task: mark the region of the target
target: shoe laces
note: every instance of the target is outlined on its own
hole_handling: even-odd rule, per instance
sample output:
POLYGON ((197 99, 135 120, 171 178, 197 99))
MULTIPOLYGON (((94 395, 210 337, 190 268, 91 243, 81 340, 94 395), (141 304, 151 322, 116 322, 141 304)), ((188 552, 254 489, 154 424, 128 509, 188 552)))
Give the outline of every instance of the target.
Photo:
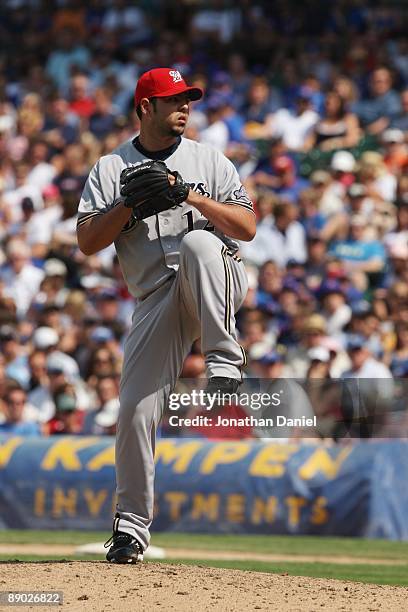
POLYGON ((123 545, 127 544, 132 540, 132 536, 126 533, 122 533, 118 532, 120 533, 115 533, 105 542, 104 547, 106 548, 110 547, 113 543, 117 544, 121 543, 121 540, 123 540, 123 545))

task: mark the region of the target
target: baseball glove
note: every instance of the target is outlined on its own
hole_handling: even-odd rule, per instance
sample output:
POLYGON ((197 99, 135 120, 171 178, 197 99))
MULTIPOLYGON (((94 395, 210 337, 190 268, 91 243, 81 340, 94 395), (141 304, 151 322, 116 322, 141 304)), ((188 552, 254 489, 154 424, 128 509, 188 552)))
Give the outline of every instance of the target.
POLYGON ((163 161, 149 161, 127 168, 122 171, 120 178, 120 191, 125 206, 133 209, 133 216, 139 221, 181 204, 187 199, 190 187, 182 178, 177 171, 170 171, 163 161), (169 174, 175 178, 175 184, 171 185, 169 181, 169 174))

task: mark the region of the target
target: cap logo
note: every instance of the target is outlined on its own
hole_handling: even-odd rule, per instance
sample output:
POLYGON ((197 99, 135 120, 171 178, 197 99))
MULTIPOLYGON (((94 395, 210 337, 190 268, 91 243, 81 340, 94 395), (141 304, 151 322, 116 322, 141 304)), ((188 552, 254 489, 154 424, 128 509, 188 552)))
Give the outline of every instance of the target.
POLYGON ((169 75, 172 77, 173 81, 173 83, 177 83, 182 81, 183 80, 181 75, 179 71, 177 70, 171 70, 170 72, 169 70, 169 75))

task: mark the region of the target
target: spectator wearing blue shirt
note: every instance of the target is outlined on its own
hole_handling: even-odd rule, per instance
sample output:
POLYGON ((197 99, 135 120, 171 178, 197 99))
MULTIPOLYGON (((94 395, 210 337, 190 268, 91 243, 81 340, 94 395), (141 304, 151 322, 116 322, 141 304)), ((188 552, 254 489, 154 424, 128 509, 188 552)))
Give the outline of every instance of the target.
POLYGON ((48 57, 46 65, 46 72, 56 85, 61 93, 67 93, 71 74, 71 69, 74 67, 84 69, 88 67, 90 60, 90 53, 87 47, 78 44, 75 31, 70 28, 64 28, 60 33, 57 40, 58 48, 53 50, 48 57))
POLYGON ((281 107, 281 98, 277 91, 273 89, 271 89, 267 81, 264 77, 257 76, 253 78, 249 89, 247 101, 243 108, 244 113, 248 121, 263 124, 267 116, 281 107))
POLYGON ((363 125, 370 133, 375 134, 381 133, 389 126, 390 122, 400 114, 401 110, 401 105, 400 98, 397 92, 392 89, 392 78, 391 73, 386 67, 380 67, 373 71, 371 75, 370 82, 371 98, 362 100, 355 105, 355 111, 363 125))
POLYGON ((48 145, 50 146, 53 153, 61 151, 67 145, 72 144, 78 140, 79 136, 79 120, 74 114, 70 112, 68 101, 58 95, 49 100, 47 111, 45 116, 44 133, 44 137, 48 145))
POLYGON ((24 351, 18 334, 14 326, 5 324, 0 327, 0 349, 5 361, 5 371, 7 376, 15 380, 24 387, 28 385, 30 376, 27 356, 24 351))
POLYGON ((24 420, 24 415, 26 407, 26 394, 23 388, 16 383, 9 386, 4 397, 5 407, 5 421, 0 424, 0 434, 4 434, 28 436, 38 436, 42 434, 37 423, 24 420))
POLYGON ((365 240, 364 235, 367 225, 366 218, 358 214, 352 217, 350 221, 350 235, 348 239, 339 241, 333 244, 331 251, 331 255, 343 262, 343 264, 349 273, 359 272, 370 276, 371 280, 377 280, 379 275, 383 272, 386 261, 386 252, 382 243, 377 240, 365 240))
POLYGON ((292 160, 289 156, 283 155, 275 160, 273 167, 273 169, 278 179, 277 184, 273 189, 282 199, 297 203, 300 193, 310 185, 309 181, 297 176, 294 162, 292 160))
POLYGON ((408 87, 402 91, 400 95, 400 99, 401 109, 399 114, 393 119, 391 123, 391 127, 401 130, 405 132, 408 131, 408 87))
POLYGON ((111 99, 106 90, 102 88, 96 90, 94 95, 95 105, 95 110, 89 118, 89 129, 99 140, 105 137, 114 130, 116 117, 118 113, 113 106, 111 99))
POLYGON ((309 181, 297 176, 295 164, 289 155, 276 154, 272 153, 271 158, 260 161, 251 176, 247 178, 246 185, 250 188, 265 188, 273 191, 283 199, 297 203, 301 192, 310 185, 309 181))

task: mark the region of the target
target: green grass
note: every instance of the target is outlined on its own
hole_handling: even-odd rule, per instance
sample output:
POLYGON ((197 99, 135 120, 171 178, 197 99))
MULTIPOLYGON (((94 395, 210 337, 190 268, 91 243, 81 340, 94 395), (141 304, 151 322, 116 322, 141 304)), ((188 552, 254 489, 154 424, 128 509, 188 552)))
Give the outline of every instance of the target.
POLYGON ((351 556, 371 559, 375 558, 397 560, 404 560, 408 563, 408 542, 396 542, 385 540, 375 540, 352 538, 342 538, 310 536, 221 535, 214 536, 204 535, 163 533, 153 535, 152 543, 158 546, 176 548, 185 548, 201 550, 236 551, 269 554, 311 555, 351 556))
MULTIPOLYGON (((153 533, 152 544, 166 548, 196 550, 197 560, 186 560, 177 558, 177 554, 159 562, 209 566, 302 576, 342 579, 369 583, 408 586, 408 542, 396 542, 380 540, 303 536, 222 535, 210 535, 167 533, 153 533), (206 551, 238 552, 293 555, 293 560, 283 562, 242 560, 203 560, 199 558, 199 550, 206 551), (296 555, 322 555, 334 557, 345 556, 350 557, 350 563, 342 564, 296 561, 296 555), (370 565, 352 563, 352 558, 379 559, 378 563, 370 565), (381 565, 381 559, 390 561, 407 562, 401 565, 381 565)), ((110 532, 5 530, 0 532, 0 543, 5 544, 73 544, 77 546, 92 542, 102 542, 109 538, 110 532)), ((82 556, 50 555, 0 554, 0 561, 14 560, 27 561, 62 560, 101 560, 100 556, 90 555, 82 556)))
MULTIPOLYGON (((374 559, 404 560, 408 563, 408 542, 397 542, 386 540, 373 540, 358 538, 348 538, 313 536, 217 535, 176 533, 153 533, 152 544, 166 548, 203 550, 208 551, 231 551, 270 554, 346 556, 374 559)), ((110 532, 93 531, 48 531, 26 530, 0 530, 0 544, 15 543, 26 544, 74 544, 78 546, 92 542, 103 542, 111 536, 110 532)))

